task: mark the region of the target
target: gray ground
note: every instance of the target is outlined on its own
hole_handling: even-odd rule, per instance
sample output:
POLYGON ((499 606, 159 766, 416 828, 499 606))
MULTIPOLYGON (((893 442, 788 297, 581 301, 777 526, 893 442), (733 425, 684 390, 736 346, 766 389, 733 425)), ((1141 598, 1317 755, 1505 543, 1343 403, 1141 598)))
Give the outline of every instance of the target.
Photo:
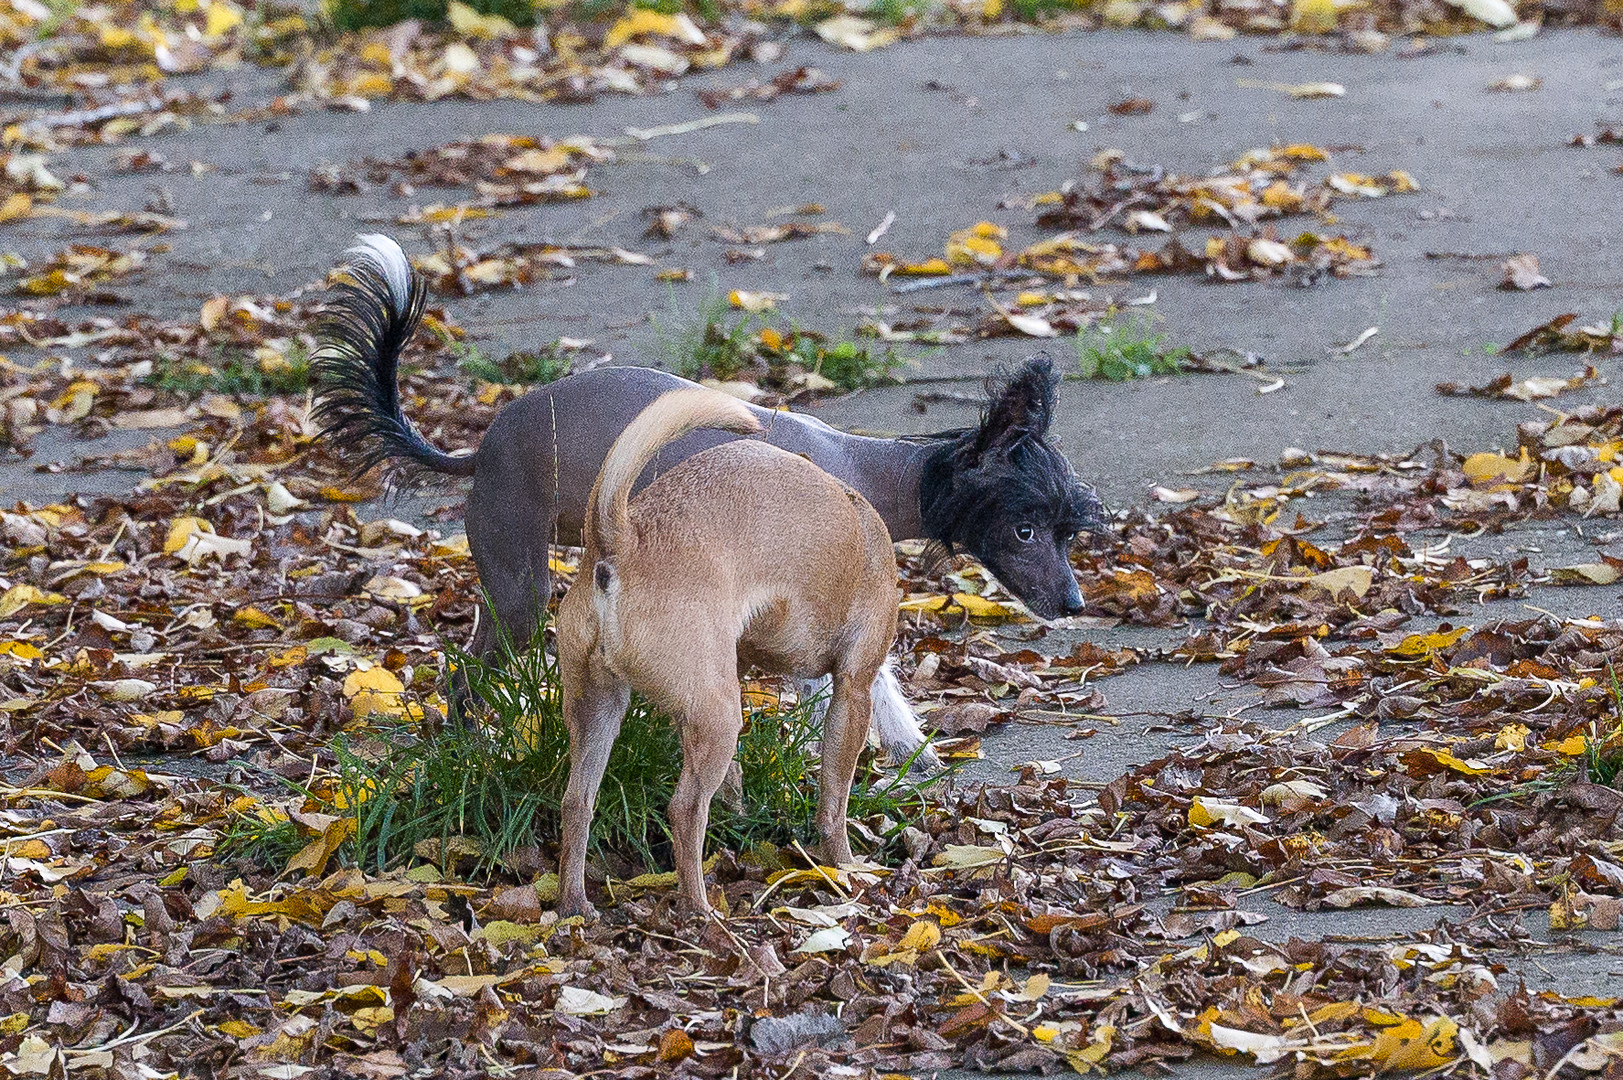
MULTIPOLYGON (((1200 350, 1224 346, 1261 353, 1288 385, 1266 396, 1248 375, 1065 385, 1057 432, 1081 471, 1117 506, 1143 501, 1153 484, 1218 486, 1227 479, 1182 475, 1222 459, 1245 456, 1267 466, 1287 447, 1400 453, 1435 437, 1467 451, 1514 445, 1516 423, 1546 415, 1538 406, 1438 396, 1438 380, 1480 384, 1498 373, 1571 375, 1582 363, 1566 356, 1507 362, 1486 350, 1565 310, 1599 322, 1623 303, 1623 155, 1617 148, 1569 149, 1569 137, 1623 119, 1623 50, 1614 36, 1563 30, 1511 45, 1471 36, 1417 58, 1284 49, 1265 39, 1200 45, 1172 35, 1134 33, 926 39, 863 55, 832 50, 804 36, 791 39, 784 64, 813 64, 845 82, 838 93, 738 105, 761 119, 633 146, 588 178, 596 198, 470 223, 466 239, 487 245, 510 238, 628 247, 695 271, 695 284, 674 286, 677 308, 695 311, 713 273, 720 286, 789 293, 784 312, 817 330, 847 331, 879 305, 981 307, 973 291, 940 289, 898 298, 856 270, 867 233, 891 210, 897 220, 878 248, 918 257, 938 254, 948 233, 984 218, 1010 227, 1012 247, 1038 238, 1029 210, 998 208, 1003 200, 1059 187, 1101 147, 1184 172, 1205 171, 1272 142, 1339 146, 1336 168, 1378 174, 1405 168, 1421 183, 1419 195, 1337 203, 1342 229, 1373 244, 1384 265, 1378 276, 1299 288, 1280 282, 1217 286, 1186 277, 1141 278, 1095 295, 1139 296, 1155 288, 1165 331, 1200 350), (709 227, 769 223, 773 211, 811 201, 851 231, 768 247, 763 261, 729 266, 709 227), (1535 252, 1555 288, 1525 294, 1497 291, 1499 259, 1427 258, 1427 253, 1498 256, 1535 252), (706 214, 672 243, 645 239, 643 208, 682 200, 706 214), (1300 100, 1238 82, 1344 82, 1344 99, 1300 100), (1488 85, 1517 71, 1544 78, 1536 93, 1489 94, 1488 85), (1149 117, 1113 117, 1106 106, 1131 95, 1156 101, 1149 117), (1329 351, 1374 325, 1381 333, 1351 356, 1329 351)), ((376 105, 368 115, 316 112, 230 130, 209 126, 148 140, 172 162, 209 161, 218 172, 110 177, 103 146, 60 156, 52 166, 98 177, 88 208, 138 208, 160 183, 190 226, 144 276, 117 288, 143 309, 190 316, 211 293, 283 292, 318 281, 355 231, 373 231, 407 207, 383 185, 349 199, 306 192, 307 169, 497 132, 600 135, 708 116, 691 89, 774 74, 742 66, 684 82, 670 95, 549 108, 510 102, 376 105)), ((1219 717, 1253 702, 1253 690, 1225 685, 1213 668, 1146 665, 1101 685, 1121 723, 1087 740, 1065 740, 1066 728, 1015 726, 989 738, 983 777, 1030 759, 1060 759, 1077 778, 1101 783, 1195 734, 1158 716, 1194 708, 1219 717)), ((670 303, 649 267, 584 265, 576 280, 453 303, 453 313, 495 354, 565 335, 592 338, 619 363, 657 361, 656 335, 646 316, 670 303)), ((917 388, 895 387, 855 394, 818 410, 832 424, 870 431, 922 431, 966 423, 967 407, 910 408, 917 388)), ((1248 906, 1269 918, 1252 932, 1264 937, 1397 934, 1435 922, 1432 909, 1299 914, 1257 897, 1248 906)), ((1623 993, 1623 958, 1550 947, 1504 963, 1536 988, 1623 993)), ((1619 535, 1614 525, 1592 521, 1583 531, 1548 525, 1475 541, 1475 552, 1526 550, 1535 566, 1583 561, 1619 535)), ((132 474, 56 475, 0 468, 0 499, 42 502, 69 491, 128 490, 132 474)), ((920 354, 915 375, 974 375, 1031 351, 1031 341, 1003 339, 920 354)), ((1524 603, 1566 614, 1617 613, 1615 591, 1538 589, 1524 603)), ((45 435, 35 464, 146 442, 147 432, 82 444, 45 435)), ((31 259, 61 246, 53 222, 35 219, 7 235, 31 259)), ((1076 634, 1137 645, 1169 644, 1184 632, 1076 630, 1076 634)), ((240 76, 238 103, 276 92, 263 75, 240 76)), ((1527 616, 1520 600, 1468 614, 1468 620, 1527 616)), ((1560 398, 1560 406, 1611 398, 1605 386, 1560 398)), ((417 251, 432 242, 385 224, 417 251)), ((1301 717, 1272 711, 1263 718, 1285 726, 1301 717)), ((456 197, 422 190, 418 203, 456 197)))

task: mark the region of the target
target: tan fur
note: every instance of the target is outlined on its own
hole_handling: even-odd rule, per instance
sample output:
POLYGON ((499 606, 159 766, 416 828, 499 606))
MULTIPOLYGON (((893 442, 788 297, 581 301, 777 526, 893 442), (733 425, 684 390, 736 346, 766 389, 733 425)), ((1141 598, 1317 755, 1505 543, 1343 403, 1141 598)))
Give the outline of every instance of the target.
POLYGON ((560 912, 589 913, 583 872, 595 795, 633 688, 678 722, 684 761, 670 811, 681 900, 693 909, 708 910, 701 865, 709 805, 732 765, 742 722, 739 672, 747 666, 803 678, 833 675, 833 694, 824 723, 822 777, 817 820, 826 859, 836 864, 851 861, 846 817, 850 786, 869 725, 870 688, 895 636, 898 594, 890 536, 878 514, 863 498, 805 459, 759 441, 726 442, 683 461, 628 501, 624 494, 663 443, 699 426, 754 420, 733 400, 711 391, 678 391, 656 399, 616 441, 588 504, 586 547, 579 574, 560 608, 558 645, 565 720, 571 741, 571 771, 563 809, 560 912))

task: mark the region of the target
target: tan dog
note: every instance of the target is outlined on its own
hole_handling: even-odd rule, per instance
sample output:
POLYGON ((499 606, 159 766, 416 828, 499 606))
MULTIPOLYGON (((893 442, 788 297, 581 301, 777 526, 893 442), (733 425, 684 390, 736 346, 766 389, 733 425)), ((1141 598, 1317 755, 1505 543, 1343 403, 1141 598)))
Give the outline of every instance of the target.
POLYGON ((559 913, 590 914, 583 875, 591 820, 599 786, 633 688, 678 722, 684 763, 669 809, 680 898, 688 908, 709 910, 701 865, 710 804, 733 762, 742 725, 740 669, 748 666, 804 678, 833 675, 831 701, 824 721, 818 824, 825 859, 836 865, 852 860, 846 826, 850 786, 869 725, 870 689, 895 636, 899 595, 890 535, 869 502, 805 459, 758 440, 735 440, 703 451, 669 469, 630 500, 632 486, 663 445, 702 427, 754 433, 762 427, 744 404, 719 392, 695 389, 666 393, 642 411, 614 442, 588 500, 579 575, 559 608, 558 655, 572 765, 562 812, 559 913))

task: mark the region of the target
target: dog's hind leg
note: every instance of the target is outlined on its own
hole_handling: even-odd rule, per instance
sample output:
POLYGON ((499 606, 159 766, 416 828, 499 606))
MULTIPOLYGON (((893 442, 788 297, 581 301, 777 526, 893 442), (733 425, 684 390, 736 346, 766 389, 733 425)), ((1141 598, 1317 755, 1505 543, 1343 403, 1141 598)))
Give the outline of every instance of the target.
POLYGON ((557 907, 560 916, 591 915, 594 911, 585 893, 585 860, 595 802, 614 743, 630 701, 630 686, 604 668, 595 667, 580 655, 561 656, 564 718, 570 741, 570 773, 563 801, 559 870, 560 898, 557 907))
POLYGON ((824 724, 822 744, 822 763, 817 824, 822 841, 822 858, 835 867, 853 861, 847 826, 850 790, 859 757, 866 742, 872 704, 871 693, 862 692, 863 687, 872 685, 871 667, 864 671, 837 670, 833 679, 833 691, 824 724))
POLYGON ((682 712, 680 728, 683 756, 682 770, 670 804, 670 817, 680 900, 690 910, 709 911, 703 875, 703 852, 711 801, 722 785, 734 761, 742 725, 741 692, 732 665, 727 665, 726 679, 719 670, 715 680, 695 688, 682 712))

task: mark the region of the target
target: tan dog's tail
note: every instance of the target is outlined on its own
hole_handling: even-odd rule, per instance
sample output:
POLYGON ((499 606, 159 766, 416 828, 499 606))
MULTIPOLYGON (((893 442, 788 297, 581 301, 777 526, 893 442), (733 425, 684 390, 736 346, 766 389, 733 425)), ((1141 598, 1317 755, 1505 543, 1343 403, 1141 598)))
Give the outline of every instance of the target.
POLYGON ((742 401, 715 390, 696 388, 667 392, 644 409, 619 435, 605 460, 588 502, 583 538, 586 549, 595 552, 599 560, 610 560, 621 551, 630 532, 628 501, 634 483, 663 446, 695 430, 709 428, 752 434, 761 431, 761 424, 742 401))

